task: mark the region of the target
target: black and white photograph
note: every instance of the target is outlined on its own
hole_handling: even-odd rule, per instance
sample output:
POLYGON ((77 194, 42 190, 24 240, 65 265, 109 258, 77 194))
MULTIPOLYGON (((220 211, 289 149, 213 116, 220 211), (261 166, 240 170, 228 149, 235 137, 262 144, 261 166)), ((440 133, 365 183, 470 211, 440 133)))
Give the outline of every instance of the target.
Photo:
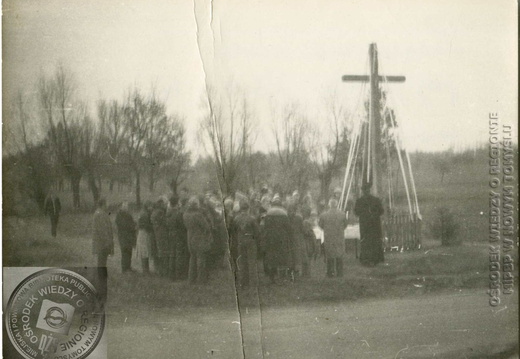
POLYGON ((511 0, 74 0, 2 0, 2 187, 3 357, 9 359, 274 358, 382 358, 519 359, 518 112, 518 3, 511 0))

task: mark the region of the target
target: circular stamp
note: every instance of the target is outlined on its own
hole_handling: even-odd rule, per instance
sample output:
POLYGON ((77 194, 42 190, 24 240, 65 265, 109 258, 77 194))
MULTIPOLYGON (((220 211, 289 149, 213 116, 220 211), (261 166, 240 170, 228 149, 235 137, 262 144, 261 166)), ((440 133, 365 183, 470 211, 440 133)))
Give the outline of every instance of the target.
POLYGON ((55 359, 79 359, 87 357, 96 347, 103 334, 105 322, 104 305, 93 285, 85 278, 75 272, 64 269, 46 269, 35 273, 24 279, 13 292, 8 302, 5 313, 5 323, 9 337, 17 351, 25 358, 32 359, 36 358, 55 359))

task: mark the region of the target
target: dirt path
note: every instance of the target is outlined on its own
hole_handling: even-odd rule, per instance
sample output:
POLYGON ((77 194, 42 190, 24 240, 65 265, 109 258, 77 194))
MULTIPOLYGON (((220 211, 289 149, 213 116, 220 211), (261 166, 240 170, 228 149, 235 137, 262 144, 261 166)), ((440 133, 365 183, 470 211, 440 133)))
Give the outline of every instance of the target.
POLYGON ((255 308, 241 308, 242 328, 238 323, 238 313, 232 311, 225 313, 206 309, 202 311, 164 311, 148 313, 135 312, 122 324, 119 317, 110 328, 109 339, 110 357, 130 358, 165 357, 166 352, 177 358, 242 358, 244 352, 246 358, 471 358, 503 358, 516 357, 507 355, 497 356, 501 352, 509 350, 518 342, 518 297, 511 297, 497 309, 489 307, 485 291, 464 291, 451 295, 437 295, 387 300, 378 300, 311 307, 263 309, 262 314, 255 308), (244 348, 242 352, 240 328, 243 334, 244 348))

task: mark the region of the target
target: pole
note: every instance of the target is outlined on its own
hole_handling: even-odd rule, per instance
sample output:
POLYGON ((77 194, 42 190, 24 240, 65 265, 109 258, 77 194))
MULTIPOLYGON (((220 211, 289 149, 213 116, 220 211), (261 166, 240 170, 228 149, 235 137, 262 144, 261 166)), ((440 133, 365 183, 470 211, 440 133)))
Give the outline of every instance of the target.
POLYGON ((372 43, 369 50, 370 64, 370 112, 369 110, 370 117, 369 122, 371 138, 370 137, 371 147, 371 155, 369 160, 371 161, 371 173, 370 178, 372 182, 372 187, 374 195, 381 196, 382 192, 382 180, 380 168, 381 162, 381 143, 381 121, 379 107, 379 100, 380 96, 379 87, 378 60, 376 43, 372 43))
POLYGON ((381 94, 380 95, 379 81, 392 82, 403 82, 407 79, 403 76, 380 76, 378 72, 378 66, 377 45, 373 42, 369 47, 370 75, 343 75, 341 79, 345 82, 370 82, 369 126, 363 129, 362 134, 365 142, 363 145, 363 156, 362 183, 371 182, 374 195, 382 197, 383 191, 381 165, 381 116, 379 107, 381 94))

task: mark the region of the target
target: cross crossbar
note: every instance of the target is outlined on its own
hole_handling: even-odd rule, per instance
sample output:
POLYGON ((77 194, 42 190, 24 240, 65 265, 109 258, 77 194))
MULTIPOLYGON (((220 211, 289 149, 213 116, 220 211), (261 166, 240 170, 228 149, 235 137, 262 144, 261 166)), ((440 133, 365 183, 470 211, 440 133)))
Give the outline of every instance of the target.
POLYGON ((368 133, 370 134, 367 142, 365 146, 364 154, 366 154, 366 161, 367 165, 363 170, 363 183, 373 183, 374 194, 378 195, 382 193, 382 178, 380 169, 381 165, 381 133, 380 94, 379 82, 405 82, 405 76, 383 76, 378 73, 378 67, 377 44, 371 43, 369 49, 369 53, 370 75, 346 75, 342 76, 342 82, 370 82, 370 95, 369 116, 368 133))
MULTIPOLYGON (((366 75, 343 75, 342 77, 342 81, 347 82, 366 82, 370 81, 370 76, 366 75)), ((378 77, 378 81, 399 82, 405 82, 406 78, 405 76, 383 76, 379 75, 378 77)))

